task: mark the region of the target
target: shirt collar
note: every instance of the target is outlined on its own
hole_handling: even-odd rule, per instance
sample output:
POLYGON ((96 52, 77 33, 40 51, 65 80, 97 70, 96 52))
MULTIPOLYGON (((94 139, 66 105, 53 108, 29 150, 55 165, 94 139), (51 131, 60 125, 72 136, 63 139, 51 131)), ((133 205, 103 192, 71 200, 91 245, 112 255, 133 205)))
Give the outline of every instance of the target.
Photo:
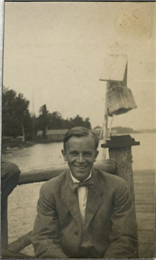
MULTIPOLYGON (((73 182, 75 183, 79 183, 80 181, 75 178, 72 174, 70 170, 70 175, 72 179, 73 182)), ((84 182, 89 179, 90 179, 92 175, 92 171, 91 171, 88 177, 84 180, 82 181, 84 182)))

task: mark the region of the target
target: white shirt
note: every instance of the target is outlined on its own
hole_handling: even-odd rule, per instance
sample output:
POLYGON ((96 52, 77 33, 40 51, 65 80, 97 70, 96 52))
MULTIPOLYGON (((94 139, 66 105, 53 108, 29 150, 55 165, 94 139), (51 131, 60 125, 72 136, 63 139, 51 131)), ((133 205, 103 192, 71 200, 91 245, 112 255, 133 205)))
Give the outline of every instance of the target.
MULTIPOLYGON (((79 208, 82 221, 83 225, 85 224, 85 214, 87 202, 88 191, 88 187, 79 187, 78 190, 78 196, 79 208)), ((70 174, 73 182, 75 183, 79 183, 80 181, 75 178, 74 177, 70 171, 70 174)), ((92 171, 89 176, 82 182, 84 182, 89 179, 90 179, 92 175, 92 171)))

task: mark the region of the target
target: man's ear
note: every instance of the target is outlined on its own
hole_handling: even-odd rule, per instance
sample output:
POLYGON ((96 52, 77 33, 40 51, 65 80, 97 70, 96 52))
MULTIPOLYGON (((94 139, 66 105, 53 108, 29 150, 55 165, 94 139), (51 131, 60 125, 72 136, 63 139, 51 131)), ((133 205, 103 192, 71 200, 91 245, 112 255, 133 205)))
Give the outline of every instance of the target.
POLYGON ((67 158, 65 150, 62 149, 61 151, 64 158, 64 161, 67 161, 67 158))

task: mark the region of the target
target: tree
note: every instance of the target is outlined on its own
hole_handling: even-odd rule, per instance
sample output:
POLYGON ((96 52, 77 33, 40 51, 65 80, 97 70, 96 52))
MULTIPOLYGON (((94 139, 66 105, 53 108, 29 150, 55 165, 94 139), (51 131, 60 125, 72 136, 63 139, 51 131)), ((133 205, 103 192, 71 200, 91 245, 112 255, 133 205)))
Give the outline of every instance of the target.
POLYGON ((36 117, 33 122, 36 122, 33 124, 35 127, 35 133, 36 133, 40 130, 44 131, 43 132, 43 138, 46 138, 46 132, 48 128, 48 130, 59 129, 70 129, 77 126, 81 126, 91 129, 90 119, 88 118, 85 119, 85 120, 80 116, 78 115, 74 118, 67 119, 63 119, 63 118, 60 112, 56 111, 52 112, 53 113, 48 112, 46 105, 43 105, 40 109, 40 114, 37 119, 36 117))
POLYGON ((89 128, 87 129, 91 129, 91 125, 90 120, 89 118, 86 118, 84 122, 84 127, 89 128))
POLYGON ((29 106, 29 101, 24 98, 23 94, 19 93, 21 94, 16 95, 16 92, 13 90, 9 90, 5 88, 4 87, 2 94, 2 134, 3 136, 7 136, 18 137, 16 136, 22 135, 23 137, 23 141, 25 141, 26 136, 31 129, 30 125, 31 119, 28 108, 29 106))
POLYGON ((73 119, 71 117, 69 124, 70 128, 78 126, 87 127, 85 128, 91 129, 91 125, 89 121, 91 120, 88 118, 85 119, 85 120, 81 117, 78 115, 73 119))
POLYGON ((23 96, 23 94, 19 93, 17 97, 15 99, 15 112, 17 116, 17 118, 18 118, 21 125, 23 140, 24 142, 25 140, 25 128, 24 123, 28 117, 30 117, 28 108, 29 104, 29 100, 28 102, 23 96))
POLYGON ((64 127, 64 119, 63 119, 61 114, 57 111, 53 111, 55 112, 49 114, 49 122, 48 129, 63 129, 64 127))
POLYGON ((40 114, 38 118, 38 129, 43 131, 43 136, 44 138, 46 137, 47 129, 49 120, 48 116, 49 117, 46 105, 44 104, 45 105, 41 106, 40 110, 40 114))

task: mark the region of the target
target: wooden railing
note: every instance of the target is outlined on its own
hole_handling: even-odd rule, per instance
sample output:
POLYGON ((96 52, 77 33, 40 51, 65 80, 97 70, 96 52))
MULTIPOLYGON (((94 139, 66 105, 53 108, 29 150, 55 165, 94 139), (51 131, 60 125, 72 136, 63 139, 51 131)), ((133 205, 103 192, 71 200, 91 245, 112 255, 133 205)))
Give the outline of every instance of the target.
MULTIPOLYGON (((155 170, 139 170, 134 172, 134 179, 135 201, 135 205, 137 218, 138 228, 139 250, 139 254, 140 258, 153 258, 154 254, 154 189, 155 170)), ((7 242, 7 208, 6 206, 5 216, 4 214, 1 223, 1 231, 3 231, 2 237, 3 239, 2 244, 5 244, 5 250, 0 249, 2 256, 6 256, 8 258, 31 258, 34 256, 27 256, 20 253, 19 252, 31 244, 31 230, 26 234, 14 241, 8 245, 7 242)), ((19 181, 19 185, 46 181, 61 174, 64 170, 69 167, 66 165, 62 165, 58 166, 54 166, 50 168, 46 169, 42 169, 27 171, 22 172, 19 181)), ((109 160, 105 161, 100 161, 95 163, 95 167, 99 168, 109 173, 118 175, 118 164, 117 167, 113 160, 109 160)), ((131 193, 132 190, 130 187, 132 182, 127 181, 131 193)))
MULTIPOLYGON (((18 184, 21 185, 21 184, 25 184, 37 182, 41 182, 46 181, 57 176, 61 173, 67 169, 68 169, 68 165, 66 164, 58 165, 56 165, 52 167, 46 169, 42 169, 23 171, 22 174, 20 176, 18 184)), ((110 160, 110 159, 108 160, 104 160, 95 162, 94 166, 101 169, 102 170, 112 174, 115 174, 116 166, 114 160, 110 160)))
MULTIPOLYGON (((18 185, 23 185, 31 183, 42 182, 46 181, 57 176, 67 169, 68 169, 68 165, 66 164, 61 164, 63 165, 55 166, 45 169, 39 169, 35 170, 23 171, 20 176, 18 183, 18 185)), ((4 249, 4 254, 9 257, 9 255, 15 253, 19 252, 27 246, 31 244, 31 231, 19 238, 10 244, 8 246, 8 232, 7 211, 7 200, 5 210, 3 213, 1 221, 2 223, 3 229, 1 230, 2 234, 2 246, 5 250, 4 249)), ((102 170, 111 174, 115 174, 116 168, 114 160, 105 160, 103 161, 99 161, 94 164, 94 166, 102 170)), ((21 257, 23 256, 21 253, 21 257)))

